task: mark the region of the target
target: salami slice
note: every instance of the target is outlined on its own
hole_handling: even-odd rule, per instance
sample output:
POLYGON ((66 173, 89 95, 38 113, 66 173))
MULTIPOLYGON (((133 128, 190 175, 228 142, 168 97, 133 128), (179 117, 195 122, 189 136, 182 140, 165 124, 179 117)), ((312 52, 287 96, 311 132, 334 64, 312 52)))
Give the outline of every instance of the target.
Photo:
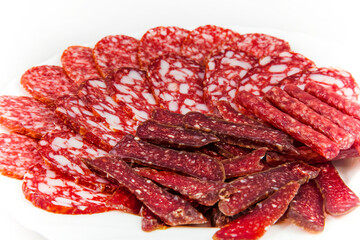
POLYGON ((184 116, 184 115, 172 112, 168 110, 160 108, 157 108, 153 110, 151 114, 151 118, 161 124, 163 124, 171 126, 183 126, 183 124, 182 120, 184 116))
POLYGON ((111 209, 118 210, 124 212, 138 215, 140 212, 141 207, 143 206, 142 202, 137 199, 135 195, 130 192, 124 187, 119 187, 105 203, 106 207, 110 208, 111 209))
POLYGON ((254 209, 248 213, 239 217, 235 220, 226 225, 216 232, 213 237, 214 240, 227 239, 251 239, 255 240, 258 239, 265 234, 267 228, 272 225, 284 214, 287 209, 289 204, 296 194, 300 186, 300 184, 296 182, 290 182, 281 188, 264 201, 256 205, 254 209))
POLYGON ((77 89, 77 85, 69 78, 67 76, 65 72, 62 67, 56 66, 45 65, 33 67, 26 71, 22 76, 20 82, 25 89, 27 91, 36 99, 46 104, 51 106, 55 106, 56 99, 60 96, 71 94, 75 94, 77 89))
POLYGON ((333 141, 338 145, 339 149, 349 149, 353 144, 355 140, 354 136, 347 132, 325 117, 317 113, 305 104, 294 98, 278 87, 274 87, 265 94, 265 98, 273 104, 284 112, 287 113, 299 121, 310 126, 314 129, 320 132, 333 141))
POLYGON ((73 80, 79 86, 83 81, 91 79, 97 79, 101 78, 101 77, 96 67, 93 57, 93 49, 89 47, 77 46, 69 46, 63 53, 61 57, 61 62, 62 66, 69 78, 73 80))
POLYGON ((136 69, 126 68, 122 68, 115 73, 110 79, 107 83, 109 89, 109 93, 117 103, 122 104, 126 104, 132 111, 134 115, 134 119, 139 121, 143 121, 149 119, 152 110, 158 106, 152 94, 146 78, 145 72, 136 69))
POLYGON ((86 164, 90 165, 92 168, 102 172, 111 177, 127 188, 131 192, 140 200, 156 215, 167 224, 171 226, 187 224, 199 224, 207 222, 204 216, 183 199, 171 194, 159 186, 135 173, 122 159, 110 155, 108 156, 101 157, 94 159, 85 159, 86 164))
POLYGON ((108 181, 95 175, 81 162, 81 158, 87 157, 92 158, 102 156, 106 154, 106 152, 97 148, 83 140, 83 138, 79 135, 69 131, 63 131, 59 129, 56 129, 47 133, 39 142, 39 146, 38 150, 45 161, 51 168, 59 172, 78 183, 98 191, 103 191, 109 185, 108 181))
POLYGON ((320 133, 296 120, 287 114, 279 110, 257 96, 245 91, 240 91, 237 95, 236 99, 238 103, 246 108, 253 113, 258 117, 293 137, 295 139, 309 147, 322 156, 328 159, 334 158, 339 154, 339 149, 337 145, 332 141, 320 133))
POLYGON ((109 152, 114 145, 124 136, 124 132, 114 132, 107 128, 103 122, 99 121, 95 115, 91 112, 89 110, 81 99, 76 96, 65 96, 58 99, 57 104, 56 112, 58 116, 74 130, 84 137, 89 142, 109 152))
POLYGON ((239 91, 248 91, 256 95, 261 96, 268 91, 274 86, 278 85, 280 81, 294 74, 307 70, 307 69, 315 67, 315 64, 310 60, 298 53, 290 52, 283 52, 277 56, 267 56, 259 60, 259 66, 254 68, 250 70, 246 76, 240 81, 239 86, 239 91))
POLYGON ((44 162, 37 150, 37 141, 28 137, 12 133, 0 133, 0 173, 6 176, 18 179, 22 179, 27 170, 34 165, 44 162))
POLYGON ((195 153, 183 151, 178 151, 171 149, 165 148, 148 143, 141 140, 137 140, 133 135, 127 135, 112 149, 113 150, 109 153, 126 159, 131 159, 147 165, 155 166, 155 167, 172 170, 178 172, 184 173, 188 175, 202 179, 216 181, 223 181, 225 177, 222 164, 216 160, 204 154, 195 153))
POLYGON ((216 147, 217 152, 226 158, 231 158, 233 157, 246 155, 248 152, 248 151, 238 146, 225 143, 226 142, 218 142, 213 145, 216 147))
POLYGON ((66 127, 62 122, 56 115, 53 108, 49 107, 45 104, 38 101, 30 97, 24 96, 8 96, 4 95, 0 97, 0 123, 12 131, 21 134, 26 135, 33 138, 39 139, 47 132, 53 130, 57 126, 61 127, 65 129, 66 127))
POLYGON ((143 205, 140 210, 140 216, 142 217, 141 224, 141 229, 146 232, 150 232, 156 230, 162 230, 167 228, 167 227, 160 218, 150 211, 147 207, 143 205))
POLYGON ((106 77, 117 71, 119 69, 124 67, 135 68, 139 68, 139 66, 137 54, 138 50, 139 40, 129 36, 123 35, 110 35, 103 38, 98 42, 96 44, 93 50, 93 57, 95 61, 97 67, 102 77, 106 77))
POLYGON ((98 80, 94 79, 92 80, 88 80, 84 82, 79 89, 78 96, 85 102, 87 107, 91 109, 94 114, 95 115, 104 122, 105 125, 113 131, 117 132, 121 132, 135 134, 137 126, 137 122, 133 120, 132 110, 124 104, 118 104, 108 95, 107 90, 106 83, 102 80, 98 80))
POLYGON ((323 231, 325 223, 325 216, 323 204, 323 198, 319 190, 314 181, 315 180, 310 180, 309 182, 302 185, 299 190, 297 194, 294 198, 290 204, 286 215, 286 219, 289 220, 299 226, 310 232, 319 232, 323 231))
POLYGON ((351 211, 359 205, 360 201, 358 197, 343 181, 339 175, 335 167, 330 163, 324 163, 322 164, 316 165, 320 168, 320 172, 317 178, 315 179, 316 183, 319 187, 322 194, 324 198, 325 209, 328 214, 336 216, 345 214, 351 211))
POLYGON ((146 70, 148 65, 155 59, 160 56, 169 54, 180 55, 181 45, 188 35, 190 31, 179 27, 171 26, 163 27, 165 26, 160 26, 148 30, 142 37, 139 44, 138 55, 139 60, 141 68, 146 70))
POLYGON ((208 106, 205 104, 203 88, 203 72, 200 66, 189 59, 179 56, 162 56, 153 61, 152 63, 148 68, 148 76, 151 83, 154 95, 161 107, 177 113, 181 113, 184 114, 190 111, 197 111, 206 113, 209 112, 208 106))

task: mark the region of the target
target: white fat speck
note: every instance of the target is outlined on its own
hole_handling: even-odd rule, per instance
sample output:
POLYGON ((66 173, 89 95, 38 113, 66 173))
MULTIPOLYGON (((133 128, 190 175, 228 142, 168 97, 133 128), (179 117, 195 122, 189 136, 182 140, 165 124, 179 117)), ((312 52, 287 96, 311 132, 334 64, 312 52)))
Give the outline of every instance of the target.
POLYGON ((168 89, 170 91, 178 91, 178 84, 176 83, 169 83, 168 86, 167 90, 168 89))
MULTIPOLYGON (((57 151, 62 148, 67 148, 66 141, 68 140, 58 137, 57 137, 52 141, 51 146, 51 148, 55 151, 57 151)), ((44 145, 46 145, 45 143, 44 145)))
POLYGON ((217 87, 217 85, 216 84, 212 84, 207 87, 208 92, 213 92, 217 87))
POLYGON ((271 62, 272 59, 271 56, 267 56, 265 57, 261 59, 260 58, 259 64, 263 66, 271 62))
POLYGON ((268 92, 272 87, 273 86, 268 86, 262 89, 263 94, 264 93, 268 92))
POLYGON ((178 103, 174 101, 171 101, 168 106, 170 111, 177 111, 178 109, 178 103))
POLYGON ((53 156, 49 156, 51 157, 57 162, 61 165, 63 166, 67 166, 71 165, 71 162, 65 157, 61 155, 51 155, 53 156))
POLYGON ((143 92, 142 95, 147 101, 148 103, 152 105, 156 105, 156 102, 153 95, 150 93, 143 92))
POLYGON ((134 85, 135 83, 134 79, 128 76, 125 76, 121 78, 120 82, 123 84, 134 85))
POLYGON ((163 93, 159 95, 161 96, 160 97, 166 101, 173 101, 174 99, 175 98, 171 95, 167 93, 163 93))
POLYGON ((83 147, 83 145, 84 145, 82 141, 75 137, 73 137, 68 140, 68 144, 72 147, 77 148, 79 149, 83 147))
POLYGON ((214 70, 215 68, 215 63, 213 62, 208 62, 208 63, 207 67, 208 65, 208 70, 214 70))
POLYGON ((74 201, 70 199, 62 198, 64 197, 56 197, 54 201, 51 202, 55 205, 65 206, 68 207, 72 207, 72 203, 74 203, 74 201))
POLYGON ((269 69, 270 72, 284 72, 288 67, 287 65, 283 64, 280 64, 276 65, 272 65, 269 69))
POLYGON ((189 106, 193 106, 195 103, 195 101, 190 99, 185 99, 184 103, 189 106))
POLYGON ((189 75, 183 72, 184 71, 175 70, 171 70, 169 74, 175 78, 175 80, 179 81, 183 82, 182 81, 189 75))
POLYGON ((336 84, 339 88, 343 88, 344 87, 344 83, 338 79, 337 79, 333 77, 327 76, 320 74, 310 74, 309 78, 313 80, 314 81, 322 83, 329 84, 327 85, 336 84))
POLYGON ((106 86, 104 82, 102 81, 96 80, 93 80, 89 81, 90 85, 94 87, 105 88, 106 88, 106 86))
POLYGON ((43 193, 47 195, 50 195, 54 193, 55 191, 56 193, 56 189, 55 188, 44 183, 39 183, 38 186, 38 190, 43 193))
POLYGON ((231 98, 235 98, 236 90, 237 89, 234 89, 230 91, 229 90, 228 94, 231 98))
POLYGON ((189 86, 188 84, 180 84, 179 92, 183 94, 188 94, 189 86))
POLYGON ((204 104, 197 104, 196 107, 197 110, 201 110, 206 112, 209 111, 208 107, 204 104))
POLYGON ((138 71, 132 70, 131 70, 128 75, 130 77, 136 80, 143 80, 142 76, 140 75, 138 71))
POLYGON ((166 75, 168 71, 170 66, 169 63, 163 60, 161 60, 160 63, 160 67, 159 72, 161 76, 165 77, 165 75, 166 75))

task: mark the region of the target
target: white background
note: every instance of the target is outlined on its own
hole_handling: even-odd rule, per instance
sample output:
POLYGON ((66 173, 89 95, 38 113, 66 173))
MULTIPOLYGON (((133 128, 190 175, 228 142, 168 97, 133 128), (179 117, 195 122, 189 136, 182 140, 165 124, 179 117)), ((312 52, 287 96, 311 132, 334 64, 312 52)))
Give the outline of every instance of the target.
MULTIPOLYGON (((0 90, 4 88, 9 82, 20 77, 28 68, 41 63, 71 45, 78 45, 86 43, 93 43, 105 36, 111 34, 120 34, 143 33, 149 28, 161 25, 173 25, 180 26, 190 29, 201 25, 212 24, 223 26, 239 26, 268 28, 301 33, 322 38, 327 41, 334 41, 354 49, 354 54, 359 53, 360 23, 359 5, 358 1, 303 0, 299 1, 262 0, 244 1, 209 0, 147 1, 129 1, 83 0, 41 1, 37 0, 27 1, 8 1, 0 0, 0 90)), ((20 226, 7 210, 6 206, 0 206, 0 231, 1 239, 44 239, 20 226)), ((0 190, 0 198, 6 198, 7 193, 0 190)), ((359 54, 356 59, 360 68, 359 54)))

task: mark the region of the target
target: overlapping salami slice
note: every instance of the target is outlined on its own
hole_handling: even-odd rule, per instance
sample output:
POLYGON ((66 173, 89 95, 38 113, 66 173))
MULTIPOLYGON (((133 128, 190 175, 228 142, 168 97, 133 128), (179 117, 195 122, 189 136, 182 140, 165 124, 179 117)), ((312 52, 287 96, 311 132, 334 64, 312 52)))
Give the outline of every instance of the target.
POLYGON ((81 136, 70 131, 64 131, 57 129, 46 134, 39 142, 38 151, 44 159, 46 163, 53 169, 60 172, 64 175, 78 183, 98 191, 107 190, 105 189, 109 183, 106 179, 101 178, 92 173, 85 164, 81 162, 81 158, 87 157, 92 158, 102 156, 106 154, 106 152, 97 148, 83 140, 81 136))
POLYGON ((328 214, 336 216, 345 214, 351 211, 359 205, 360 201, 358 197, 343 181, 339 175, 335 167, 330 163, 325 163, 316 165, 320 168, 319 174, 315 181, 319 188, 324 198, 325 209, 328 214))
POLYGON ((137 55, 139 43, 139 40, 129 36, 123 35, 110 35, 103 38, 98 42, 96 44, 93 50, 93 57, 95 61, 97 67, 102 77, 106 77, 117 71, 118 69, 126 67, 133 68, 139 68, 139 64, 137 55))
POLYGON ((165 148, 148 143, 141 140, 137 140, 133 135, 126 135, 112 150, 110 153, 125 159, 131 159, 139 162, 143 164, 149 165, 160 168, 163 168, 183 173, 202 179, 216 181, 221 181, 225 179, 224 170, 222 164, 216 160, 204 154, 195 153, 183 151, 178 151, 171 149, 165 148))
POLYGON ((245 151, 245 149, 238 146, 229 144, 224 142, 218 142, 214 144, 214 145, 218 153, 225 157, 226 158, 231 158, 233 157, 246 155, 248 153, 247 148, 245 151))
POLYGON ((158 123, 173 126, 183 126, 183 124, 182 120, 184 116, 184 115, 172 112, 168 110, 160 108, 155 108, 151 113, 151 119, 152 119, 158 122, 158 123))
POLYGON ((141 224, 141 229, 146 232, 150 232, 155 230, 159 230, 166 229, 167 227, 161 219, 153 213, 144 205, 143 205, 140 210, 140 216, 142 217, 141 224))
POLYGON ((138 55, 139 60, 141 68, 146 70, 151 61, 162 55, 174 54, 175 55, 180 55, 181 45, 188 35, 190 31, 179 27, 173 26, 169 26, 165 27, 163 26, 159 26, 148 30, 142 37, 139 44, 138 55))
POLYGON ((100 74, 96 67, 93 57, 93 49, 89 47, 77 46, 69 46, 63 53, 61 57, 61 62, 62 66, 69 78, 73 80, 79 86, 83 81, 91 79, 97 79, 101 78, 100 74))
POLYGON ((110 130, 115 131, 129 133, 134 134, 136 130, 137 124, 133 119, 132 110, 124 104, 118 104, 108 95, 105 81, 100 79, 101 80, 92 79, 94 80, 88 80, 84 82, 79 89, 78 96, 85 102, 87 107, 90 108, 95 115, 104 122, 104 123, 110 130))
POLYGON ((331 68, 315 68, 292 76, 280 82, 279 85, 283 86, 286 84, 293 84, 297 86, 303 90, 306 83, 313 82, 319 84, 326 87, 330 87, 333 91, 342 96, 352 101, 358 101, 360 93, 360 89, 358 85, 350 73, 344 70, 337 69, 331 68))
POLYGON ((347 132, 325 117, 317 113, 305 104, 294 98, 278 87, 274 87, 265 94, 265 98, 278 108, 287 113, 299 121, 310 126, 314 129, 320 132, 333 141, 338 145, 339 149, 349 149, 353 144, 356 138, 351 134, 347 132))
POLYGON ((28 137, 12 133, 0 133, 0 173, 5 176, 12 177, 18 179, 22 179, 27 170, 34 165, 44 162, 41 156, 37 150, 37 141, 28 137))
POLYGON ((107 83, 109 89, 109 93, 114 99, 117 103, 122 104, 126 104, 132 111, 134 115, 134 119, 139 121, 143 121, 149 119, 152 110, 158 106, 151 92, 148 82, 147 83, 145 72, 136 69, 126 68, 122 68, 115 73, 109 80, 107 83))
POLYGON ((181 198, 171 194, 159 186, 135 173, 122 159, 112 156, 105 156, 94 159, 85 159, 84 161, 94 169, 101 172, 114 179, 124 186, 140 200, 156 215, 167 224, 171 226, 187 224, 197 224, 206 222, 206 218, 194 208, 186 201, 181 198))
POLYGON ((51 106, 55 106, 56 99, 60 96, 71 94, 75 94, 77 89, 77 85, 68 77, 63 69, 58 66, 45 65, 33 67, 28 70, 22 75, 20 83, 34 98, 46 104, 51 106))
POLYGON ((241 239, 254 240, 258 239, 265 234, 267 228, 274 224, 285 212, 287 209, 289 204, 296 194, 300 186, 300 184, 296 182, 290 182, 278 190, 268 198, 255 206, 255 208, 248 213, 239 217, 235 220, 226 225, 214 234, 213 238, 214 240, 227 239, 241 239))
POLYGON ((295 139, 309 147, 322 156, 328 159, 334 158, 339 154, 339 149, 337 145, 332 141, 325 136, 308 126, 303 124, 295 119, 274 107, 267 102, 254 95, 251 93, 244 91, 240 91, 237 95, 236 102, 243 106, 253 113, 258 117, 293 137, 295 139))
POLYGON ((7 128, 12 131, 17 133, 26 135, 30 137, 38 139, 42 137, 45 133, 52 130, 57 126, 61 127, 65 129, 66 127, 62 122, 56 115, 53 108, 49 107, 45 104, 38 101, 30 97, 24 96, 8 96, 4 95, 0 97, 0 123, 7 128))
POLYGON ((323 231, 325 223, 325 216, 323 202, 323 198, 320 191, 313 180, 311 180, 307 183, 304 183, 300 188, 297 194, 294 198, 290 204, 285 218, 299 226, 310 232, 319 232, 323 231))
POLYGON ((114 193, 112 195, 105 203, 106 207, 110 209, 117 210, 124 212, 138 215, 143 205, 142 202, 137 199, 135 195, 130 192, 124 187, 118 187, 114 193))
POLYGON ((206 64, 206 68, 204 82, 204 92, 207 103, 214 109, 217 104, 218 100, 224 100, 228 102, 232 103, 239 85, 240 80, 245 76, 249 69, 250 69, 257 65, 258 59, 245 53, 246 52, 231 50, 222 50, 214 56, 210 57, 206 64))
POLYGON ((257 173, 241 177, 229 183, 229 185, 234 193, 219 202, 218 206, 221 212, 228 216, 232 216, 237 214, 264 198, 284 185, 292 181, 296 181, 300 183, 304 183, 309 179, 315 178, 319 171, 319 169, 300 162, 298 163, 289 163, 257 173))
POLYGON ((274 86, 277 86, 280 81, 294 74, 307 70, 307 69, 315 67, 315 64, 310 60, 298 53, 290 52, 283 52, 276 56, 267 56, 261 59, 258 66, 250 70, 246 76, 240 81, 239 88, 240 92, 244 90, 252 93, 255 95, 261 96, 268 91, 274 86))
POLYGON ((76 96, 68 96, 61 97, 57 101, 57 106, 56 111, 57 115, 75 131, 81 135, 89 142, 109 152, 114 145, 124 136, 124 132, 114 132, 109 129, 103 122, 99 121, 95 115, 91 112, 89 110, 81 99, 76 96))
POLYGON ((204 100, 203 83, 203 72, 200 66, 187 58, 179 56, 161 56, 152 62, 152 63, 148 68, 148 75, 154 95, 160 106, 171 111, 184 114, 190 111, 197 111, 205 113, 210 112, 204 100))

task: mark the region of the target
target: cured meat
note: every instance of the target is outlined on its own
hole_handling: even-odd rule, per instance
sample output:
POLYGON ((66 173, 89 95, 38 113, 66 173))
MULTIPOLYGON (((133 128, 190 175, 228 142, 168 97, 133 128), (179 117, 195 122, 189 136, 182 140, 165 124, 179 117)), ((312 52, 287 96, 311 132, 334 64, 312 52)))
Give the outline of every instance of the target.
POLYGON ((265 155, 266 153, 266 148, 261 148, 256 150, 255 149, 252 153, 245 155, 239 156, 221 161, 224 167, 226 178, 230 178, 242 176, 253 173, 263 170, 264 166, 260 161, 265 155))
POLYGON ((150 232, 155 230, 159 230, 166 229, 167 227, 159 217, 158 217, 150 211, 147 207, 143 205, 140 210, 140 216, 142 217, 141 224, 141 229, 146 232, 150 232))
POLYGON ((284 214, 287 209, 289 204, 296 194, 300 186, 298 182, 291 182, 278 190, 268 198, 255 206, 253 210, 246 214, 241 216, 235 220, 226 225, 216 232, 213 237, 214 240, 227 239, 250 239, 254 240, 258 239, 265 234, 267 228, 273 224, 284 214))
POLYGON ((76 96, 65 96, 58 99, 57 104, 56 112, 59 117, 75 131, 81 135, 89 142, 109 152, 124 135, 124 133, 120 132, 114 132, 107 128, 104 123, 99 121, 93 113, 89 111, 84 102, 76 96))
POLYGON ((139 40, 129 36, 123 35, 110 35, 103 38, 98 42, 96 44, 93 50, 93 57, 95 61, 97 67, 102 77, 106 77, 117 71, 118 69, 126 67, 131 68, 139 68, 139 64, 137 54, 138 50, 139 40))
POLYGON ((123 212, 134 214, 138 215, 140 213, 140 209, 143 207, 142 202, 137 199, 135 195, 130 192, 124 187, 119 187, 105 203, 106 207, 110 209, 119 210, 123 212))
POLYGON ((286 84, 293 84, 304 90, 305 84, 312 82, 319 84, 325 87, 330 87, 333 91, 349 100, 354 101, 358 101, 360 93, 360 89, 358 85, 350 73, 346 71, 332 68, 316 68, 314 69, 308 69, 308 71, 294 75, 280 82, 279 85, 283 86, 286 84))
POLYGON ((70 131, 63 131, 59 129, 56 129, 47 133, 39 142, 38 150, 45 161, 51 168, 61 173, 68 178, 72 179, 77 183, 84 185, 97 191, 103 191, 110 184, 107 180, 99 177, 92 173, 80 159, 85 157, 92 158, 102 156, 108 154, 104 151, 99 149, 83 140, 81 136, 70 131))
POLYGON ((183 199, 171 194, 159 186, 135 173, 123 160, 117 157, 108 155, 108 156, 101 157, 94 159, 85 159, 86 164, 91 166, 91 168, 104 173, 108 176, 114 179, 124 186, 149 208, 149 210, 159 217, 165 223, 171 226, 187 224, 199 224, 207 222, 204 216, 183 199))
POLYGON ((323 204, 323 198, 318 188, 313 180, 310 180, 309 182, 302 185, 299 190, 297 194, 294 198, 290 204, 285 218, 299 226, 310 232, 319 232, 323 231, 325 223, 325 216, 323 204))
POLYGON ((104 212, 112 210, 106 207, 105 203, 112 195, 102 193, 79 185, 65 177, 61 174, 52 170, 47 166, 38 164, 33 167, 25 174, 22 187, 25 198, 32 202, 35 206, 50 212, 65 214, 90 214, 104 212))
POLYGON ((203 72, 200 66, 189 59, 179 56, 162 56, 153 61, 152 63, 148 68, 148 78, 151 83, 153 92, 156 99, 159 103, 161 107, 169 110, 173 112, 184 114, 190 111, 197 111, 206 113, 210 111, 203 98, 203 72))
POLYGON ((332 88, 327 88, 313 82, 310 82, 305 85, 305 91, 318 98, 322 101, 343 112, 360 120, 360 105, 356 102, 352 101, 341 95, 333 91, 332 88))
POLYGON ((125 159, 131 159, 147 165, 168 169, 178 172, 182 172, 191 176, 206 180, 219 181, 223 181, 225 177, 222 164, 216 160, 204 154, 195 153, 183 151, 178 151, 154 145, 137 139, 131 135, 126 135, 112 150, 110 153, 125 159))
POLYGON ((267 56, 259 60, 259 66, 254 68, 250 70, 246 76, 240 81, 239 86, 239 91, 247 91, 252 93, 258 96, 262 96, 274 86, 277 86, 281 80, 285 79, 285 78, 297 73, 315 67, 315 64, 310 60, 298 53, 290 52, 283 52, 276 56, 267 56))
POLYGON ((0 123, 12 131, 21 134, 26 135, 33 138, 39 139, 47 132, 53 130, 57 126, 65 129, 66 127, 61 120, 57 118, 55 114, 54 109, 49 107, 45 104, 38 101, 30 97, 24 96, 8 96, 4 95, 0 97, 0 123))
POLYGON ((77 46, 69 46, 63 53, 61 57, 61 62, 62 66, 66 73, 68 77, 72 80, 79 86, 83 81, 91 79, 100 79, 101 77, 96 67, 93 57, 93 49, 89 47, 77 46))
POLYGON ((339 149, 336 144, 326 137, 308 126, 301 123, 290 116, 277 109, 257 96, 245 91, 240 91, 237 95, 236 102, 243 106, 253 113, 258 117, 293 137, 295 139, 309 147, 322 156, 328 159, 331 159, 337 156, 339 152, 339 149))
POLYGON ((209 106, 215 109, 218 101, 221 100, 232 103, 240 81, 246 74, 248 71, 250 69, 257 65, 258 59, 252 56, 247 55, 245 52, 239 51, 235 51, 230 49, 221 51, 216 55, 209 58, 207 62, 206 67, 204 82, 204 92, 205 98, 209 106))
POLYGON ((151 119, 152 119, 158 122, 158 123, 173 126, 183 126, 182 117, 183 119, 184 115, 172 112, 168 110, 160 108, 157 108, 153 110, 151 114, 151 119))
POLYGON ((190 58, 199 64, 204 66, 206 62, 206 58, 212 53, 212 51, 216 49, 225 42, 238 34, 229 29, 225 29, 221 27, 212 25, 205 25, 197 28, 191 31, 183 43, 181 50, 182 55, 190 58))
POLYGON ((95 115, 104 122, 105 125, 113 131, 123 132, 128 133, 135 134, 137 126, 137 122, 133 120, 132 110, 124 104, 118 104, 108 95, 107 90, 106 83, 102 80, 98 80, 88 80, 84 82, 79 89, 78 96, 85 102, 87 107, 91 109, 94 114, 95 115))
POLYGON ((36 99, 50 106, 55 106, 56 99, 60 96, 71 94, 75 94, 77 89, 77 85, 69 78, 67 76, 65 72, 62 67, 56 66, 45 65, 33 67, 26 71, 22 76, 20 82, 23 87, 27 91, 36 99))
POLYGON ((199 148, 207 145, 214 142, 218 142, 220 140, 214 135, 190 129, 186 129, 182 127, 171 126, 165 125, 160 124, 153 120, 147 120, 139 125, 136 134, 140 139, 159 145, 167 146, 171 147, 180 148, 199 148))
POLYGON ((222 227, 234 220, 238 218, 241 214, 241 213, 234 216, 227 216, 222 213, 217 207, 215 207, 212 209, 211 216, 211 226, 214 227, 222 227))
POLYGON ((226 191, 227 187, 226 183, 219 182, 215 182, 200 180, 196 178, 185 176, 173 172, 167 171, 158 171, 154 169, 148 168, 134 168, 135 172, 142 176, 160 184, 166 187, 174 190, 191 199, 196 200, 199 204, 207 206, 211 206, 215 204, 221 197, 226 196, 226 191))
POLYGON ((243 147, 252 148, 266 147, 273 150, 286 152, 294 150, 294 148, 290 142, 290 139, 284 134, 276 130, 268 129, 261 128, 256 126, 251 126, 244 124, 238 124, 215 118, 207 116, 203 114, 195 112, 187 113, 183 119, 185 126, 191 128, 203 131, 212 133, 218 136, 220 135, 223 140, 222 135, 229 136, 235 139, 239 139, 235 142, 243 147))
POLYGON ((242 156, 248 153, 246 150, 238 146, 225 143, 226 142, 218 142, 213 145, 217 148, 217 152, 222 155, 226 158, 230 158, 238 156, 242 156))
POLYGON ((37 151, 37 141, 28 137, 12 133, 0 133, 0 173, 6 176, 18 179, 22 179, 27 170, 32 166, 43 162, 42 158, 37 151))
POLYGON ((145 72, 136 69, 126 68, 122 68, 113 75, 108 80, 107 84, 109 89, 109 93, 112 98, 120 105, 124 104, 131 109, 134 115, 134 119, 139 121, 143 121, 149 119, 152 110, 158 106, 151 92, 148 82, 147 83, 145 72))
POLYGON ((234 191, 229 197, 222 200, 217 204, 221 212, 228 216, 236 215, 267 196, 289 182, 296 181, 302 184, 308 180, 316 177, 319 170, 316 168, 300 162, 295 162, 293 163, 284 164, 277 167, 268 169, 268 170, 241 177, 229 183, 230 190, 234 191))
POLYGON ((166 55, 171 54, 176 55, 180 55, 181 45, 188 35, 190 31, 179 27, 174 26, 170 26, 164 27, 165 26, 160 26, 148 30, 142 37, 139 44, 138 55, 140 65, 142 69, 147 69, 147 67, 153 60, 162 55, 166 55))
POLYGON ((324 198, 325 209, 328 214, 336 216, 345 214, 351 211, 359 205, 359 199, 356 195, 342 180, 334 166, 330 163, 324 163, 316 165, 320 168, 319 174, 315 181, 319 188, 324 198))
POLYGON ((305 104, 294 98, 278 87, 273 87, 270 91, 265 94, 265 98, 273 104, 284 112, 290 115, 299 121, 310 126, 314 129, 320 132, 333 141, 338 145, 339 149, 349 149, 353 144, 355 140, 354 136, 347 132, 325 117, 317 113, 305 104))

